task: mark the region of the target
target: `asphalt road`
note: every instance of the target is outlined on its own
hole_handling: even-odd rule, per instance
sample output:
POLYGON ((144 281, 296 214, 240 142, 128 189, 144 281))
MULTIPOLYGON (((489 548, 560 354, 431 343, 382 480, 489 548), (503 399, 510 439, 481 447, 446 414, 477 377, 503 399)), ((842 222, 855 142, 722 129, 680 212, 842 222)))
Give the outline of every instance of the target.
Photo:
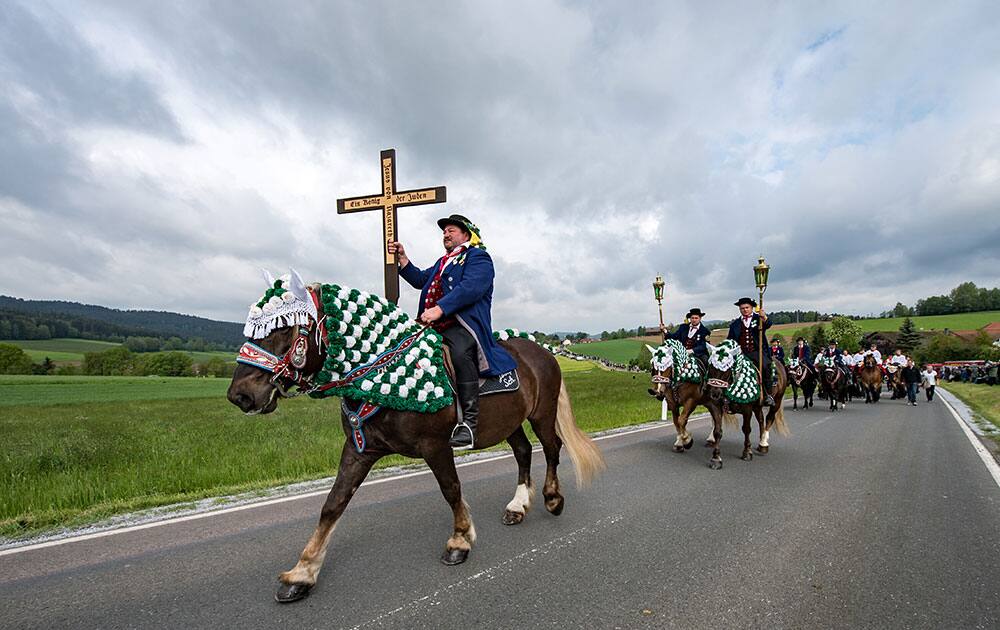
MULTIPOLYGON (((277 574, 293 565, 316 521, 323 497, 314 497, 0 557, 0 626, 7 628, 465 628, 820 627, 995 628, 1000 626, 1000 490, 960 429, 940 402, 912 407, 886 400, 874 408, 855 403, 842 412, 788 412, 792 437, 772 437, 770 454, 741 462, 742 434, 729 428, 724 438, 724 469, 708 469, 704 421, 695 422, 697 445, 682 456, 671 452, 672 426, 601 440, 610 468, 588 491, 575 490, 568 458, 562 468, 567 508, 559 518, 547 514, 540 500, 521 525, 505 528, 499 520, 515 489, 515 464, 511 458, 463 467, 460 472, 480 537, 467 563, 452 568, 437 562, 450 531, 451 516, 430 474, 363 486, 336 530, 319 583, 307 600, 286 606, 273 602, 277 574)), ((544 472, 542 456, 535 454, 533 474, 539 488, 544 472)))

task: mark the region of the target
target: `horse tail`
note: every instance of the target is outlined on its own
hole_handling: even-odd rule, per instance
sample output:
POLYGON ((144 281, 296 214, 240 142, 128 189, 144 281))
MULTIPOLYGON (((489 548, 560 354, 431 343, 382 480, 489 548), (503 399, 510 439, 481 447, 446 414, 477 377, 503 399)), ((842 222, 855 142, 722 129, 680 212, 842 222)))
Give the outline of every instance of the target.
POLYGON ((742 426, 742 416, 737 414, 729 413, 724 413, 723 418, 724 424, 734 428, 742 426))
POLYGON ((606 469, 606 464, 602 453, 592 439, 577 426, 571 403, 564 383, 561 379, 558 400, 555 429, 557 435, 563 442, 574 465, 577 488, 589 486, 593 479, 602 471, 606 469))
POLYGON ((776 431, 783 436, 787 436, 790 435, 790 431, 785 421, 783 410, 783 405, 780 400, 775 413, 773 426, 776 431))

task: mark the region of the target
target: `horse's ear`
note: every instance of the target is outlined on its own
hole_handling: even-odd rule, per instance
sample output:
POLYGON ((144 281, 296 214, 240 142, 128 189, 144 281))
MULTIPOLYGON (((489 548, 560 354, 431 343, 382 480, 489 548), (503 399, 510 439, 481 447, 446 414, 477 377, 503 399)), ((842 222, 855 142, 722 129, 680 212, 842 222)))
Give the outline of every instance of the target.
POLYGON ((304 283, 300 275, 294 269, 290 269, 291 285, 289 289, 295 297, 303 301, 308 301, 308 293, 304 283))
POLYGON ((656 349, 649 345, 648 344, 644 344, 646 348, 651 352, 649 353, 655 353, 656 349))
POLYGON ((261 268, 263 276, 268 288, 273 288, 274 282, 275 284, 275 279, 269 270, 261 268))
POLYGON ((707 342, 706 343, 706 347, 708 351, 709 356, 710 355, 714 353, 716 349, 713 345, 707 342))

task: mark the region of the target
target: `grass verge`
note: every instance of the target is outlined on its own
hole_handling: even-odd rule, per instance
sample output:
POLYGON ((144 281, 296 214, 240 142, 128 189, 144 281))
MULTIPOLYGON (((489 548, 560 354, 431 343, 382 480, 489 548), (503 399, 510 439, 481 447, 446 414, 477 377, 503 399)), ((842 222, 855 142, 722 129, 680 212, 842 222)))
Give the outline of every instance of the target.
MULTIPOLYGON (((2 377, 0 385, 0 495, 0 538, 22 538, 60 527, 83 525, 115 515, 152 507, 265 488, 329 476, 335 473, 345 439, 340 424, 337 399, 313 400, 304 397, 283 401, 277 412, 264 416, 245 416, 225 400, 227 379, 95 377, 2 377)), ((646 394, 646 376, 604 371, 591 364, 566 361, 564 377, 580 427, 587 432, 643 423, 659 416, 659 404, 646 394)), ((382 459, 380 467, 399 465, 411 461, 397 456, 382 459)))
MULTIPOLYGON (((941 386, 961 400, 980 417, 993 425, 1000 431, 1000 386, 992 386, 953 382, 948 382, 941 386)), ((1000 432, 991 432, 989 437, 1000 445, 1000 432)))

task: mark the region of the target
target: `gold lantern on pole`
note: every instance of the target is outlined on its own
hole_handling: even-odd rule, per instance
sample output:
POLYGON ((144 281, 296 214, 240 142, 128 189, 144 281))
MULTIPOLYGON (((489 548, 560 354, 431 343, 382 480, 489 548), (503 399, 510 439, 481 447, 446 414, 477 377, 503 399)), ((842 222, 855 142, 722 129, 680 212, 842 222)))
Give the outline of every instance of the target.
MULTIPOLYGON (((767 288, 767 284, 770 266, 767 264, 763 255, 761 255, 758 260, 758 264, 753 267, 756 286, 759 292, 758 311, 761 316, 760 324, 758 328, 758 373, 760 388, 760 400, 764 401, 763 361, 763 354, 764 320, 766 317, 763 307, 763 296, 767 288)), ((777 400, 775 404, 780 404, 777 400)))
POLYGON ((662 303, 664 295, 665 282, 662 275, 657 275, 653 283, 654 297, 658 304, 660 324, 662 330, 664 324, 662 308, 662 303))

